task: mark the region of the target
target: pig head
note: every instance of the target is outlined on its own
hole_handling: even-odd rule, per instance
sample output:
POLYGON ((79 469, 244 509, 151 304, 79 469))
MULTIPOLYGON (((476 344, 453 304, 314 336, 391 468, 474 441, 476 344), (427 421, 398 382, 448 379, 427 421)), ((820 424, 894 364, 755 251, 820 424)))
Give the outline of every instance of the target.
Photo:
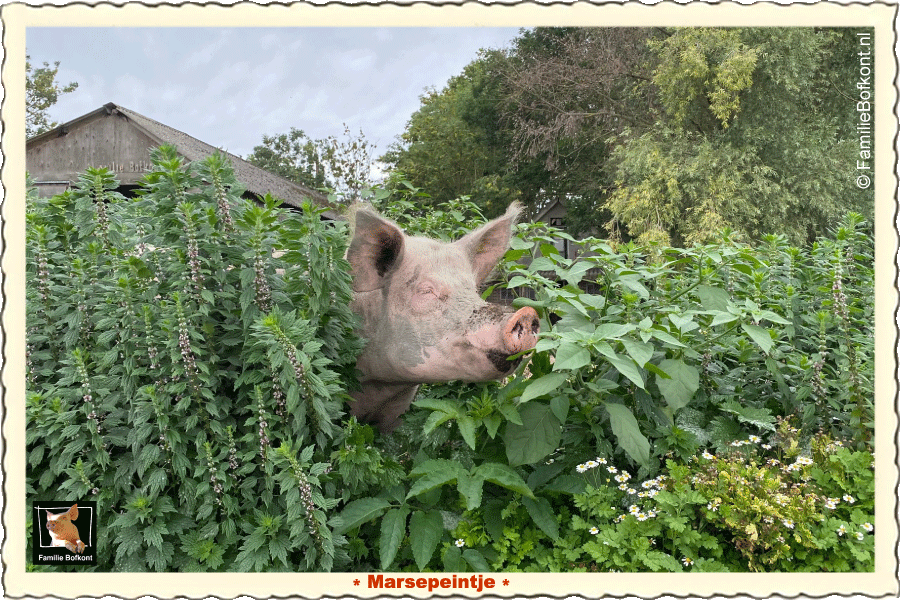
POLYGON ((400 424, 400 416, 407 411, 420 384, 459 380, 471 382, 498 379, 512 372, 518 363, 508 357, 535 347, 540 319, 530 306, 519 310, 482 301, 477 286, 487 278, 507 250, 512 230, 521 208, 513 204, 505 214, 451 243, 406 235, 399 227, 366 208, 359 207, 350 218, 354 233, 346 256, 351 266, 354 296, 350 309, 361 317, 361 335, 367 342, 357 362, 362 390, 352 393, 351 413, 361 421, 377 425, 383 433, 390 432, 400 424))

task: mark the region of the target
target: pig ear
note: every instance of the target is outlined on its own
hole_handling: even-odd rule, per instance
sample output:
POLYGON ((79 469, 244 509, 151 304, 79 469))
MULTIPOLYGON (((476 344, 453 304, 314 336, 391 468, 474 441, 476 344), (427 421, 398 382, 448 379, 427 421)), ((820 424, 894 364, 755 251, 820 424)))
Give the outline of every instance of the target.
POLYGON ((396 225, 364 209, 358 209, 353 218, 353 236, 347 254, 347 259, 351 266, 353 290, 357 292, 371 291, 382 287, 386 281, 386 276, 401 262, 404 248, 404 234, 396 225))
POLYGON ((521 212, 521 205, 513 203, 502 216, 469 233, 455 243, 461 246, 471 261, 477 283, 482 283, 497 265, 509 247, 509 242, 513 228, 521 212))

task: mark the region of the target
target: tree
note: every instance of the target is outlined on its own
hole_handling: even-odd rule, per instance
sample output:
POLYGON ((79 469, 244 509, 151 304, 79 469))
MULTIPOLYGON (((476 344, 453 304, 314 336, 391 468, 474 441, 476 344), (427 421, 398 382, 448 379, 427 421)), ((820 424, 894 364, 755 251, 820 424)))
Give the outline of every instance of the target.
POLYGON ((799 28, 679 28, 648 43, 657 60, 652 79, 661 107, 653 127, 624 129, 613 157, 616 163, 616 189, 608 203, 615 216, 609 228, 623 227, 637 238, 677 244, 703 242, 715 237, 724 226, 735 229, 754 239, 765 233, 783 233, 795 243, 805 242, 826 231, 848 209, 870 216, 873 211, 871 195, 853 186, 855 162, 854 145, 859 146, 847 124, 855 122, 852 103, 839 101, 833 78, 835 62, 846 71, 856 54, 843 54, 856 30, 799 28))
POLYGON ((358 137, 354 137, 348 127, 344 124, 344 140, 332 136, 318 141, 310 138, 301 130, 292 127, 289 133, 272 136, 264 135, 262 144, 254 147, 253 152, 245 158, 253 164, 297 183, 316 189, 332 189, 340 201, 351 203, 357 199, 361 190, 372 184, 372 148, 360 129, 358 137))
POLYGON ((360 196, 360 192, 374 183, 372 174, 373 162, 373 149, 360 129, 358 137, 353 135, 348 126, 344 123, 344 135, 341 141, 333 135, 317 142, 317 146, 320 152, 330 186, 340 195, 345 203, 355 202, 360 196))
POLYGON ((250 163, 299 184, 314 188, 326 187, 325 169, 317 142, 307 137, 302 130, 291 128, 289 133, 272 136, 264 135, 262 144, 255 146, 251 154, 245 158, 250 163))
POLYGON ((51 121, 48 112, 49 108, 57 102, 60 95, 72 92, 79 86, 75 81, 64 86, 60 86, 56 81, 60 62, 56 61, 51 67, 49 63, 44 62, 42 67, 33 68, 29 56, 26 56, 26 138, 30 138, 49 130, 56 126, 55 122, 51 121))
POLYGON ((421 98, 422 106, 412 116, 399 140, 381 159, 391 167, 401 172, 413 185, 429 193, 433 203, 442 203, 467 195, 489 218, 501 214, 513 199, 533 208, 540 204, 541 198, 552 188, 551 175, 538 160, 512 161, 512 129, 502 120, 501 107, 507 93, 504 74, 512 59, 506 50, 481 50, 477 59, 465 67, 461 74, 452 78, 443 90, 428 90, 421 98))
POLYGON ((512 159, 517 166, 538 160, 547 174, 541 196, 544 202, 563 200, 567 210, 567 230, 575 234, 602 230, 602 226, 611 216, 606 207, 606 200, 614 181, 608 166, 610 148, 607 140, 629 126, 652 127, 653 89, 647 86, 650 79, 646 41, 659 33, 655 30, 640 28, 574 28, 538 28, 524 32, 516 41, 516 50, 504 77, 506 92, 502 108, 502 120, 511 129, 512 159))

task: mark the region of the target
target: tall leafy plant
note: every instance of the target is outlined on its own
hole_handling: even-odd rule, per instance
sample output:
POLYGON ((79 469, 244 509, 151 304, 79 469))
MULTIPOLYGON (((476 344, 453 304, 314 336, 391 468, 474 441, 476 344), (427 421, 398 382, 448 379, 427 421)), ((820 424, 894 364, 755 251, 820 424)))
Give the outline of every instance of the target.
POLYGON ((340 422, 360 342, 353 334, 348 271, 342 258, 346 235, 340 229, 324 224, 316 208, 307 204, 301 217, 290 217, 268 196, 260 203, 244 200, 228 161, 220 154, 199 163, 185 164, 173 147, 161 147, 152 153, 153 167, 134 200, 118 195, 114 175, 104 169, 88 169, 72 191, 48 200, 31 193, 28 200, 28 385, 27 430, 29 496, 35 498, 98 501, 103 554, 98 570, 330 570, 346 562, 345 538, 335 533, 334 509, 340 500, 340 484, 328 477, 331 452, 344 436, 340 422))

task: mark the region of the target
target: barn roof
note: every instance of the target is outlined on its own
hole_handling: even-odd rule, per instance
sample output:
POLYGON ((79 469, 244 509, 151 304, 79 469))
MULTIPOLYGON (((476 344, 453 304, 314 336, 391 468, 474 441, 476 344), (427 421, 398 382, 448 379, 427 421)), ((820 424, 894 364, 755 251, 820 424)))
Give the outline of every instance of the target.
POLYGON ((110 102, 96 110, 79 117, 32 138, 27 141, 28 146, 38 144, 48 139, 65 135, 69 129, 99 117, 116 116, 126 119, 130 124, 159 145, 168 144, 174 145, 180 154, 191 162, 203 160, 216 152, 224 154, 231 162, 236 178, 248 191, 261 196, 269 193, 290 206, 299 208, 304 198, 308 198, 315 204, 329 209, 325 216, 335 218, 336 212, 323 193, 303 185, 295 183, 256 166, 241 158, 209 144, 171 127, 117 104, 110 102))

